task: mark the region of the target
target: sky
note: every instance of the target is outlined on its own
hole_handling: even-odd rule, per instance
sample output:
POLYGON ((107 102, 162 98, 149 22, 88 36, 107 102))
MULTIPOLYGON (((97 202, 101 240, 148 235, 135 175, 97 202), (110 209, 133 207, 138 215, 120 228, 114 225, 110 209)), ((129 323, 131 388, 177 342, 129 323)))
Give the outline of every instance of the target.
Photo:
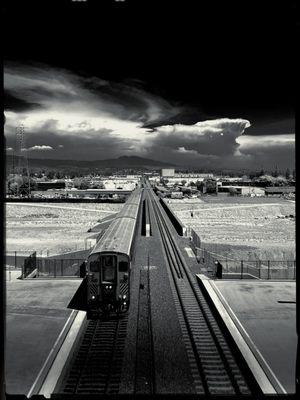
MULTIPOLYGON (((93 160, 135 155, 171 163, 175 165, 211 168, 256 169, 293 168, 295 161, 295 138, 292 37, 291 8, 269 10, 248 8, 248 2, 244 2, 246 10, 237 9, 237 2, 231 2, 232 8, 220 9, 220 14, 208 7, 195 14, 195 10, 175 6, 171 20, 169 10, 151 7, 146 15, 136 6, 138 18, 133 17, 133 2, 107 2, 104 8, 88 8, 77 9, 71 8, 49 9, 49 20, 34 19, 28 8, 24 10, 28 17, 20 19, 22 38, 8 37, 6 43, 4 69, 6 152, 10 155, 14 152, 16 127, 23 123, 26 133, 26 154, 32 158, 93 160), (213 40, 208 28, 226 33, 213 40), (236 41, 236 33, 243 35, 243 45, 239 46, 236 41), (216 27, 204 22, 207 15, 211 17, 216 27), (244 34, 256 25, 252 35, 244 34), (183 29, 183 22, 188 22, 189 29, 183 29), (36 39, 37 31, 41 37, 40 45, 36 39), (55 15, 55 30, 50 16, 55 15)), ((7 27, 14 17, 13 8, 6 6, 7 27)))

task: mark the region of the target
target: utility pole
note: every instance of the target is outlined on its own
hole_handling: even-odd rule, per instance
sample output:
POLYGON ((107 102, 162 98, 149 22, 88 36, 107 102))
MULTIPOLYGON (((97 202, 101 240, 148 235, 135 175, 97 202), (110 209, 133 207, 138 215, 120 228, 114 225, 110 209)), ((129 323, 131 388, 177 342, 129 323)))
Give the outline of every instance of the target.
MULTIPOLYGON (((15 176, 19 176, 23 179, 24 174, 28 180, 28 186, 24 188, 24 194, 29 198, 31 193, 30 182, 30 177, 28 161, 26 150, 25 141, 25 127, 21 124, 16 130, 16 154, 17 158, 14 163, 15 176)), ((17 185, 17 196, 21 192, 19 191, 20 187, 17 185)))

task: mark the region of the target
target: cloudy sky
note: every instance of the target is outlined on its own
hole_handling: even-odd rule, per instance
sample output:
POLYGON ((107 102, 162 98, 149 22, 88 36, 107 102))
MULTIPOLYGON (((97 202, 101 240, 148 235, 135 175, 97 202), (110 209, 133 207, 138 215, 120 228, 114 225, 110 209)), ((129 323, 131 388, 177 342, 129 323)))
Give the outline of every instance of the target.
MULTIPOLYGON (((119 157, 123 155, 136 155, 181 165, 193 165, 201 167, 254 168, 294 168, 295 134, 291 82, 285 66, 283 70, 277 53, 277 69, 271 72, 273 46, 270 42, 268 58, 260 57, 261 69, 254 61, 264 54, 260 48, 254 60, 245 52, 233 47, 212 51, 210 47, 202 45, 202 63, 196 64, 196 46, 188 56, 179 50, 169 55, 169 49, 180 49, 180 42, 162 43, 168 34, 158 28, 161 35, 158 43, 153 35, 144 37, 144 44, 142 48, 131 42, 132 33, 126 24, 126 32, 122 31, 124 20, 120 16, 113 36, 100 47, 98 57, 95 48, 108 25, 101 24, 99 37, 89 36, 91 13, 87 11, 83 38, 73 43, 66 32, 75 28, 79 15, 75 13, 70 26, 57 23, 56 33, 44 34, 44 43, 41 48, 27 40, 33 31, 25 31, 26 54, 21 44, 10 37, 6 50, 4 83, 5 91, 5 125, 6 147, 8 155, 14 151, 16 127, 23 123, 26 131, 26 149, 29 157, 39 158, 93 160, 119 157), (112 57, 108 56, 108 47, 114 51, 112 57), (260 73, 254 78, 251 73, 255 70, 260 73), (217 69, 217 61, 225 67, 217 69), (128 52, 124 52, 124 45, 129 45, 128 52), (74 53, 74 49, 80 49, 80 55, 74 53), (84 47, 79 45, 88 37, 84 47), (121 39, 115 42, 122 30, 121 39), (247 68, 245 62, 250 57, 247 68)), ((195 45, 196 35, 188 42, 195 45)), ((7 10, 8 16, 12 18, 12 11, 7 10)), ((115 14, 111 23, 116 23, 115 14)))

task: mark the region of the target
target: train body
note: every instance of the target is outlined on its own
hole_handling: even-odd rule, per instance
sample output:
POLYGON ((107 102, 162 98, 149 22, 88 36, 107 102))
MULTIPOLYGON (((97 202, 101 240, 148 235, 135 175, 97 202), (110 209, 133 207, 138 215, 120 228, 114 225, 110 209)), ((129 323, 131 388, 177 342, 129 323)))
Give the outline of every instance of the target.
POLYGON ((123 313, 128 310, 130 302, 131 265, 134 248, 134 242, 140 208, 142 193, 143 189, 137 188, 132 193, 122 208, 103 235, 95 245, 88 258, 86 268, 87 273, 86 277, 87 281, 87 319, 98 318, 101 314, 123 313))

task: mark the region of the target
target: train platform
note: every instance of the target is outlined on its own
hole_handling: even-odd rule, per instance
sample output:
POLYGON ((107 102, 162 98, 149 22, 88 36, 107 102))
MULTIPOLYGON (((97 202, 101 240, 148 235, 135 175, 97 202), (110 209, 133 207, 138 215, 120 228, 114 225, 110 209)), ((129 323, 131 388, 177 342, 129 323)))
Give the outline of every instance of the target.
POLYGON ((296 322, 296 282, 288 281, 226 280, 211 280, 202 275, 198 275, 210 297, 214 302, 224 321, 229 316, 247 343, 255 357, 259 359, 265 374, 287 393, 295 393, 295 376, 297 345, 296 322), (224 308, 228 316, 225 316, 224 308))
POLYGON ((62 331, 72 316, 72 310, 66 308, 82 279, 62 280, 19 280, 20 271, 10 271, 6 270, 6 318, 5 363, 6 393, 11 394, 23 394, 27 395, 62 331))

